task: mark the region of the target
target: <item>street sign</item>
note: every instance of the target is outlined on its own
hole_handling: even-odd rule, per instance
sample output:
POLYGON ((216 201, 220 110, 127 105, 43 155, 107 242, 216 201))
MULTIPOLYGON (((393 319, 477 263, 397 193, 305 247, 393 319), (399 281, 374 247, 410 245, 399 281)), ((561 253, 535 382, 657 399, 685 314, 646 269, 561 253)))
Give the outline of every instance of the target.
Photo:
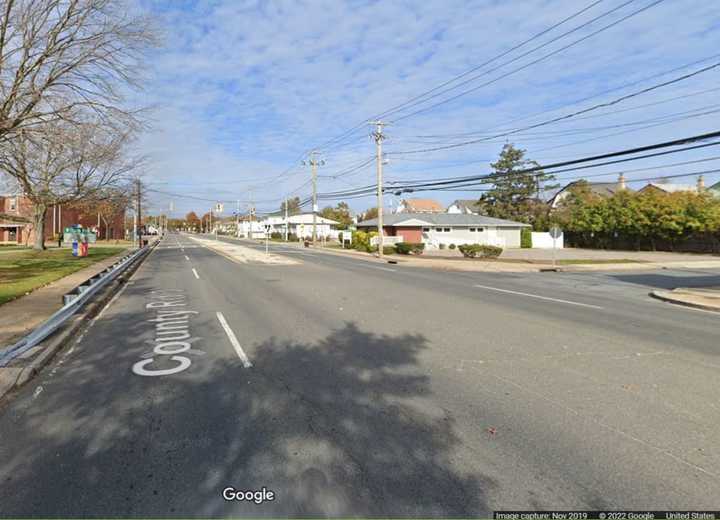
POLYGON ((214 209, 215 213, 219 214, 223 212, 224 207, 222 203, 216 203, 215 207, 214 209))

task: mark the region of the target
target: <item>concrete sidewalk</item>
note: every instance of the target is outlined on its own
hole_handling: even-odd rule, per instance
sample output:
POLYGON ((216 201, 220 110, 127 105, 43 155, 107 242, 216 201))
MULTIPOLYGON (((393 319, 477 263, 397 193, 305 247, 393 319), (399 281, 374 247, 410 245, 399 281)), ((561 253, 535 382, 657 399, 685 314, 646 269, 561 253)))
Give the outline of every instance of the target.
POLYGON ((105 259, 40 288, 33 291, 29 294, 4 304, 0 308, 0 346, 6 346, 18 338, 28 333, 49 317, 63 305, 63 295, 69 292, 86 280, 110 266, 128 251, 124 248, 118 248, 118 254, 105 259))
POLYGON ((720 286, 715 287, 697 288, 677 288, 673 290, 655 290, 650 293, 655 298, 672 303, 708 310, 720 312, 720 286))

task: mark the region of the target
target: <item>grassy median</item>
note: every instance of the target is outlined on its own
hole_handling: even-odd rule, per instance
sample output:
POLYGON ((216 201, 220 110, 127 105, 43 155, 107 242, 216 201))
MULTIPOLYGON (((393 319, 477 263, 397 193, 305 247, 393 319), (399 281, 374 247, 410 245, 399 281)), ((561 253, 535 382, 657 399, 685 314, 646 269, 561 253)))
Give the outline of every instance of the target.
POLYGON ((38 251, 28 249, 13 251, 6 251, 0 254, 0 305, 56 280, 68 275, 104 259, 122 252, 126 249, 122 247, 95 247, 91 246, 89 250, 89 256, 82 258, 73 257, 71 249, 67 248, 38 251))

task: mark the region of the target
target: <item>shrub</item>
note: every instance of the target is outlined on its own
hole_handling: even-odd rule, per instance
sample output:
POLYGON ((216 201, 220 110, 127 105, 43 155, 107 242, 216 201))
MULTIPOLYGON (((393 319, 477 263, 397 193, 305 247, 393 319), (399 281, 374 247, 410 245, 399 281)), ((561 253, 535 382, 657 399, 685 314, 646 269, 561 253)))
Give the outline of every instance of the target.
POLYGON ((395 247, 392 245, 388 245, 390 246, 384 246, 383 249, 383 254, 386 255, 390 255, 395 253, 396 251, 395 247))
POLYGON ((373 252, 377 251, 377 246, 372 246, 371 244, 372 238, 378 235, 378 233, 373 231, 368 233, 360 231, 354 231, 352 238, 352 247, 357 250, 362 251, 369 252, 373 252))
POLYGON ((458 247, 459 251, 463 254, 464 257, 471 258, 475 258, 480 250, 480 244, 463 244, 458 247))
POLYGON ((439 245, 439 249, 442 250, 444 250, 446 246, 444 243, 440 243, 439 245))
POLYGON ((278 240, 282 238, 282 234, 279 232, 275 231, 270 234, 270 238, 276 240, 278 240))
POLYGON ((407 255, 410 254, 414 254, 419 255, 423 253, 425 245, 424 243, 417 243, 402 242, 395 244, 395 251, 399 254, 407 255))
POLYGON ((456 249, 456 245, 453 243, 452 243, 449 245, 449 249, 454 250, 456 249))
POLYGON ((298 237, 297 234, 293 233, 289 233, 288 236, 288 241, 298 241, 298 237))
POLYGON ((408 255, 411 251, 411 246, 412 244, 405 242, 400 242, 395 245, 395 249, 398 254, 408 255))
POLYGON ((480 257, 481 258, 497 258, 502 253, 503 249, 500 247, 490 245, 476 244, 465 244, 458 247, 463 256, 470 258, 480 257))
POLYGON ((532 248, 532 232, 530 228, 521 228, 521 248, 532 248))
POLYGON ((500 256, 503 252, 503 248, 498 246, 486 245, 481 246, 482 257, 487 258, 496 258, 500 256))

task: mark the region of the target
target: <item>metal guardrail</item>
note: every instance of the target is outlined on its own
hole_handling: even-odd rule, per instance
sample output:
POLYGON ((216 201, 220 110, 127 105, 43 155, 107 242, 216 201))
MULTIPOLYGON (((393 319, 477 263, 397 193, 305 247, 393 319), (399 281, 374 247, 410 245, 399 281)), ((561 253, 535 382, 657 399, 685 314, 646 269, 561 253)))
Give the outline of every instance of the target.
POLYGON ((15 343, 6 347, 0 347, 0 367, 6 366, 9 362, 40 343, 63 325, 96 293, 123 272, 139 258, 144 255, 157 244, 157 242, 151 246, 146 246, 124 257, 104 271, 89 279, 90 283, 79 286, 75 294, 71 293, 64 295, 64 305, 44 322, 27 335, 15 343))

